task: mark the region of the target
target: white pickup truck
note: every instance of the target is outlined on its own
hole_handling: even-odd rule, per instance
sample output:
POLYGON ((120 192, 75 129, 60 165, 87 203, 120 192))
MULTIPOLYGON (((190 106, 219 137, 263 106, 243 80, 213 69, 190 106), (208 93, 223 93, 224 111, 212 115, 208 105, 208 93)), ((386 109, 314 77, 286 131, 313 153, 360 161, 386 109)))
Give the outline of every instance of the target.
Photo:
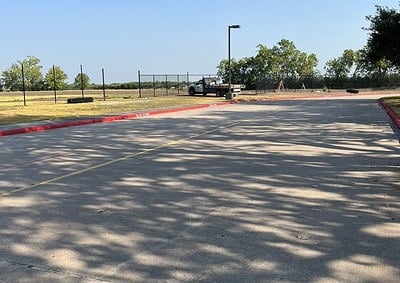
MULTIPOLYGON (((190 85, 188 91, 190 96, 191 95, 192 96, 196 94, 201 94, 206 95, 209 93, 214 93, 218 96, 225 96, 228 92, 229 94, 229 84, 223 83, 222 82, 220 78, 216 77, 203 77, 203 78, 195 83, 190 85)), ((242 86, 242 85, 235 84, 231 84, 231 92, 233 96, 240 94, 242 86)))

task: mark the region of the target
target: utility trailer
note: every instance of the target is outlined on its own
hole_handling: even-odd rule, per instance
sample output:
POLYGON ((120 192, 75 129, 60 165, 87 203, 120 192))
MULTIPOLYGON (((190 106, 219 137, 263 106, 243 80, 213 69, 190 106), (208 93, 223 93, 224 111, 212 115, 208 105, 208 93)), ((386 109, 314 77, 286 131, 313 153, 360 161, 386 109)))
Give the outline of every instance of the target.
MULTIPOLYGON (((229 92, 229 84, 225 83, 221 83, 223 82, 217 77, 203 77, 203 78, 195 83, 190 85, 188 90, 189 94, 189 95, 193 96, 196 94, 201 94, 206 95, 209 93, 215 93, 216 95, 221 97, 227 95, 229 92)), ((232 96, 236 96, 236 95, 240 94, 241 89, 242 85, 235 84, 231 84, 231 90, 232 96)))

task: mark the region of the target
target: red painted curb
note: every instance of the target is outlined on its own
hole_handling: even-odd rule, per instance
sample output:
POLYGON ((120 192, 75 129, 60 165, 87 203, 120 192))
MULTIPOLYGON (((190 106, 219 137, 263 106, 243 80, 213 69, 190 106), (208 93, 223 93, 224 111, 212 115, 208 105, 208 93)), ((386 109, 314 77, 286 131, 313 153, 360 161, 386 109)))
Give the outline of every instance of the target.
MULTIPOLYGON (((97 123, 110 122, 127 119, 134 119, 142 117, 150 116, 169 113, 191 110, 214 107, 238 103, 245 102, 270 101, 296 99, 310 98, 309 96, 293 96, 291 97, 272 98, 256 99, 240 99, 229 101, 205 104, 193 105, 171 108, 153 110, 134 113, 103 117, 86 119, 73 121, 69 121, 39 125, 5 130, 0 130, 0 137, 19 134, 43 131, 68 127, 92 124, 97 123)), ((385 103, 383 99, 378 100, 400 130, 400 117, 385 103)), ((316 98, 324 97, 327 95, 318 95, 311 98, 316 98)), ((337 94, 333 96, 345 96, 348 94, 337 94)))
POLYGON ((384 100, 382 97, 379 101, 380 104, 385 110, 389 116, 398 128, 400 129, 400 118, 393 110, 384 100))
POLYGON ((142 117, 150 116, 169 113, 191 110, 198 109, 214 107, 230 104, 233 102, 228 101, 226 102, 221 102, 208 104, 192 105, 173 108, 160 109, 141 112, 111 116, 95 118, 86 119, 73 121, 69 121, 54 123, 38 125, 12 129, 4 130, 0 130, 0 136, 6 136, 26 133, 44 131, 68 127, 84 125, 122 120, 127 119, 134 119, 142 117))

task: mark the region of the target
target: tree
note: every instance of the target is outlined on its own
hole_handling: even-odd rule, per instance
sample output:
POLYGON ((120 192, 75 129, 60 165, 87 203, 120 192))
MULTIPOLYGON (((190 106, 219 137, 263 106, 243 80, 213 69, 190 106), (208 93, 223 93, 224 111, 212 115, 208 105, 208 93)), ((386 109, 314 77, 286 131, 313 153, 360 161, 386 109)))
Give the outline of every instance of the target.
POLYGON ((278 61, 281 76, 287 78, 295 78, 297 74, 296 70, 297 68, 298 59, 300 52, 296 47, 294 43, 286 39, 282 39, 278 44, 274 46, 272 50, 278 61))
POLYGON ((260 75, 266 76, 267 75, 276 75, 280 72, 280 68, 277 56, 274 54, 273 50, 261 44, 257 45, 257 49, 258 47, 257 54, 254 58, 254 67, 257 71, 257 74, 260 75))
POLYGON ((59 66, 55 66, 54 69, 54 76, 53 73, 53 67, 51 67, 48 71, 45 76, 45 82, 48 88, 51 89, 61 90, 65 88, 66 86, 67 75, 65 73, 59 66))
POLYGON ((339 58, 335 58, 330 60, 326 63, 325 68, 328 77, 333 77, 336 79, 338 79, 342 77, 345 77, 347 73, 346 67, 342 64, 342 62, 339 58))
MULTIPOLYGON (((257 76, 258 72, 254 62, 254 57, 244 57, 244 58, 237 60, 233 58, 231 61, 231 79, 232 83, 245 84, 247 88, 253 88, 256 86, 257 76)), ((222 60, 217 67, 218 71, 217 72, 218 76, 220 76, 224 82, 228 82, 229 79, 228 60, 222 60)))
POLYGON ((2 72, 3 84, 5 89, 8 89, 14 91, 23 89, 22 88, 22 80, 21 65, 16 63, 15 63, 8 69, 2 72))
MULTIPOLYGON (((267 77, 269 82, 276 83, 283 79, 290 79, 294 82, 299 79, 303 79, 314 75, 318 60, 316 54, 308 54, 297 49, 293 42, 285 39, 283 39, 271 49, 261 44, 257 46, 257 54, 252 57, 246 57, 239 60, 231 59, 232 82, 243 83, 250 88, 255 88, 260 79, 265 80, 267 77)), ((227 60, 222 60, 218 66, 218 75, 226 81, 229 77, 227 60)))
POLYGON ((83 73, 82 74, 82 81, 81 78, 81 73, 79 73, 75 78, 74 83, 74 87, 80 89, 82 88, 82 85, 81 85, 83 82, 83 89, 88 89, 90 85, 90 80, 87 74, 83 73))
POLYGON ((296 72, 298 76, 302 79, 313 76, 316 74, 315 68, 316 69, 318 63, 318 59, 316 55, 314 54, 309 54, 302 52, 301 52, 298 57, 297 67, 296 72))
POLYGON ((346 78, 348 78, 353 67, 354 67, 352 78, 355 75, 359 68, 360 64, 359 55, 359 51, 354 51, 350 49, 345 49, 342 55, 337 58, 332 59, 327 62, 325 66, 326 71, 328 76, 337 79, 335 80, 346 78))
MULTIPOLYGON (((373 81, 373 86, 377 87, 381 87, 386 85, 392 78, 396 79, 396 75, 398 71, 392 63, 386 59, 382 59, 378 61, 374 62, 370 62, 368 55, 368 48, 367 46, 360 50, 359 51, 359 59, 360 65, 359 72, 363 77, 369 79, 367 80, 373 81)), ((399 81, 396 81, 389 84, 397 85, 399 81)))
POLYGON ((40 90, 43 86, 43 76, 41 72, 40 59, 33 56, 29 56, 22 61, 17 61, 17 63, 12 64, 10 68, 2 72, 3 81, 6 89, 15 90, 22 90, 22 65, 23 63, 25 84, 26 89, 33 90, 40 90))
POLYGON ((376 6, 376 14, 373 16, 369 16, 365 17, 371 22, 370 28, 366 29, 370 31, 369 37, 367 43, 367 53, 368 59, 371 63, 375 63, 383 59, 387 60, 395 66, 400 67, 400 13, 393 9, 376 6))

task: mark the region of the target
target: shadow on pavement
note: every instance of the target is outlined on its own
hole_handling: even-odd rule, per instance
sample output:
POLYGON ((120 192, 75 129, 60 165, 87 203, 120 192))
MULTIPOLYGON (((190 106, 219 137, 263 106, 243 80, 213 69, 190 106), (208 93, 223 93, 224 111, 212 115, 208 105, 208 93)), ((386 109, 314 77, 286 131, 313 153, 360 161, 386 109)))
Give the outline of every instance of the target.
POLYGON ((153 281, 166 280, 189 281, 289 281, 304 282, 327 280, 362 282, 393 281, 399 277, 400 249, 400 215, 399 146, 389 130, 387 117, 372 100, 322 100, 255 103, 234 106, 243 109, 239 112, 228 107, 206 114, 194 114, 189 118, 181 116, 118 122, 0 139, 3 161, 0 167, 0 185, 3 193, 49 179, 54 181, 0 198, 0 280, 5 281, 35 278, 50 280, 63 276, 67 278, 125 281, 153 281))

